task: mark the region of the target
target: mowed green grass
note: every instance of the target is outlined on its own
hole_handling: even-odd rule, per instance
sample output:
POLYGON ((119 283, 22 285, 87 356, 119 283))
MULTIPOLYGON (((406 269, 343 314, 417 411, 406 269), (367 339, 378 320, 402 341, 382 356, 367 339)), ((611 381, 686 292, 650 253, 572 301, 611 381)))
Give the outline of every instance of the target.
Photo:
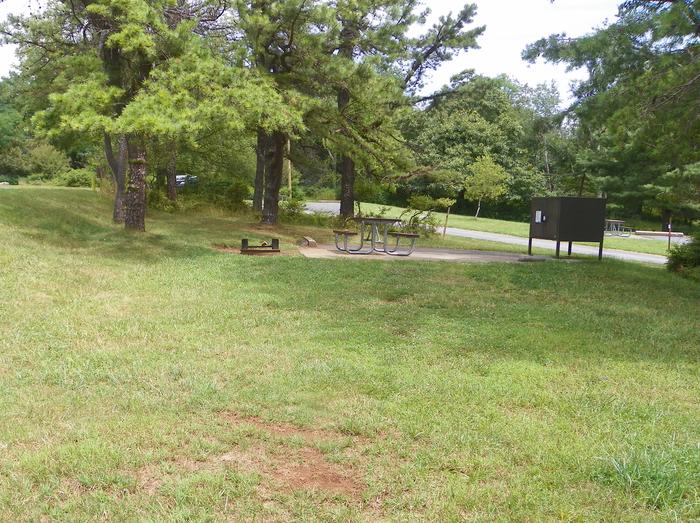
MULTIPOLYGON (((452 214, 449 218, 448 227, 512 235, 527 238, 529 234, 529 223, 518 222, 452 214)), ((668 254, 667 243, 661 239, 647 239, 630 237, 626 238, 606 236, 604 240, 604 248, 662 255, 668 254)), ((398 216, 406 210, 403 208, 376 204, 362 203, 361 207, 364 212, 379 212, 383 209, 387 209, 386 216, 398 216)), ((440 226, 444 225, 446 214, 436 212, 435 215, 438 219, 440 226)))
POLYGON ((110 223, 109 201, 83 189, 0 189, 0 521, 243 521, 487 521, 650 521, 700 519, 700 286, 656 268, 611 260, 483 265, 307 259, 293 254, 292 239, 313 228, 260 229, 248 220, 212 213, 150 214, 146 234, 128 234, 110 223), (241 236, 268 237, 279 235, 289 256, 258 258, 216 252, 211 243, 236 243, 241 236))

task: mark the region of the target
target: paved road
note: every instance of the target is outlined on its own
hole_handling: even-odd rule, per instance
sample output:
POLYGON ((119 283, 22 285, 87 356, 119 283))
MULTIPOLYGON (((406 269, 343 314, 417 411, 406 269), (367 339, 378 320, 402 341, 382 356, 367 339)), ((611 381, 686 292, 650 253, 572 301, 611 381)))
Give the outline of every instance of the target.
MULTIPOLYGON (((446 235, 524 246, 528 246, 528 239, 521 237, 503 234, 447 227, 446 235)), ((604 256, 623 260, 662 265, 667 261, 665 256, 604 248, 604 256)), ((339 202, 307 202, 307 211, 334 214, 339 214, 339 202)), ((599 248, 590 246, 574 244, 572 252, 578 254, 597 256, 599 248)), ((547 240, 534 239, 533 246, 554 251, 557 243, 547 240)), ((566 253, 567 243, 562 243, 562 252, 566 253)))

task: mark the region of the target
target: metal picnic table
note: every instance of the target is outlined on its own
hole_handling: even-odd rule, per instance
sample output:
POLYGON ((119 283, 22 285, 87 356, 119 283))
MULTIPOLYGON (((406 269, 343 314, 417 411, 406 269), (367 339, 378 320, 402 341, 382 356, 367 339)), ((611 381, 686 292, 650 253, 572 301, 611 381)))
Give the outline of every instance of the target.
POLYGON ((605 231, 608 235, 613 236, 624 236, 626 237, 631 235, 632 229, 629 227, 624 226, 625 222, 624 220, 610 219, 605 219, 605 231))
POLYGON ((349 246, 348 238, 359 234, 355 231, 347 230, 334 230, 336 247, 339 250, 351 254, 369 254, 376 253, 400 256, 408 256, 413 252, 418 235, 413 233, 399 232, 389 232, 391 227, 405 225, 399 218, 370 217, 356 217, 352 219, 360 225, 360 244, 356 247, 349 246), (399 248, 400 239, 406 239, 410 241, 410 247, 403 249, 399 248), (388 240, 389 235, 396 239, 395 246, 391 247, 388 240), (343 241, 342 246, 338 243, 342 235, 343 241), (369 246, 365 248, 365 242, 369 242, 369 246))

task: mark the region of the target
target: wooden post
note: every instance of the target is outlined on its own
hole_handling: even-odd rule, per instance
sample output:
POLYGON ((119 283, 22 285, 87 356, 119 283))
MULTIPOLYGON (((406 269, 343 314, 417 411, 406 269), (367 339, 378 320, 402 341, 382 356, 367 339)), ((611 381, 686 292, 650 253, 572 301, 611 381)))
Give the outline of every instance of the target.
POLYGON ((571 256, 572 252, 572 241, 569 241, 568 244, 568 256, 571 256))
POLYGON ((528 255, 532 256, 532 242, 533 238, 531 237, 529 237, 528 248, 528 255))
POLYGON ((445 237, 446 233, 447 226, 450 213, 451 206, 447 208, 447 209, 445 222, 443 230, 443 238, 445 237))
POLYGON ((556 242, 556 258, 559 258, 560 256, 560 242, 558 239, 556 242))

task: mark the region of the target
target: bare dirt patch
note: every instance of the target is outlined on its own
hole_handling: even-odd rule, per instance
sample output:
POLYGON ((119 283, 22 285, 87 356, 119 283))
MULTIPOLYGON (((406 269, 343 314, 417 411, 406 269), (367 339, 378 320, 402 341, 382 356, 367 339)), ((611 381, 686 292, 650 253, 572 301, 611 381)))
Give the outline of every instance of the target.
POLYGON ((137 484, 139 489, 146 491, 149 495, 153 495, 163 483, 163 476, 158 471, 157 466, 149 465, 137 471, 136 478, 137 484))
POLYGON ((323 453, 312 445, 319 442, 338 440, 348 437, 333 430, 301 428, 287 423, 268 423, 256 417, 243 417, 233 413, 226 413, 223 418, 230 423, 237 425, 247 424, 268 433, 283 437, 295 437, 304 440, 301 447, 283 443, 271 446, 255 440, 248 446, 237 446, 222 454, 210 456, 199 461, 184 457, 175 459, 171 463, 176 470, 171 473, 164 472, 154 465, 146 466, 137 472, 136 477, 139 488, 151 494, 155 493, 165 481, 171 478, 201 471, 209 471, 230 468, 245 474, 258 474, 262 478, 259 490, 269 492, 289 492, 304 490, 343 495, 350 498, 358 498, 365 488, 364 483, 356 469, 348 463, 330 462, 323 453))
POLYGON ((301 448, 295 449, 283 447, 272 452, 257 446, 246 449, 237 448, 223 454, 214 456, 202 461, 187 459, 176 459, 172 463, 178 470, 172 474, 160 472, 157 466, 149 465, 139 470, 136 475, 138 487, 152 496, 169 478, 198 472, 216 470, 230 467, 240 472, 248 474, 256 473, 263 477, 263 484, 275 491, 292 492, 296 490, 306 490, 345 495, 352 498, 359 496, 364 489, 364 484, 354 469, 348 465, 329 462, 319 450, 312 448, 301 448))
MULTIPOLYGON (((229 254, 242 255, 240 245, 236 246, 227 244, 212 244, 212 248, 217 251, 229 254)), ((269 256, 290 256, 296 254, 296 250, 283 250, 279 252, 267 252, 255 254, 258 256, 266 257, 269 256)))
POLYGON ((319 451, 315 449, 306 448, 299 451, 293 460, 281 460, 275 463, 274 478, 288 490, 318 490, 327 492, 344 494, 354 498, 364 490, 364 486, 351 468, 335 463, 329 463, 319 451))
POLYGON ((249 417, 244 417, 234 413, 227 413, 222 416, 227 421, 236 425, 240 425, 244 424, 251 425, 263 431, 276 435, 286 437, 299 437, 310 442, 339 440, 348 436, 336 431, 324 429, 314 429, 298 427, 291 424, 266 422, 255 416, 249 417))

